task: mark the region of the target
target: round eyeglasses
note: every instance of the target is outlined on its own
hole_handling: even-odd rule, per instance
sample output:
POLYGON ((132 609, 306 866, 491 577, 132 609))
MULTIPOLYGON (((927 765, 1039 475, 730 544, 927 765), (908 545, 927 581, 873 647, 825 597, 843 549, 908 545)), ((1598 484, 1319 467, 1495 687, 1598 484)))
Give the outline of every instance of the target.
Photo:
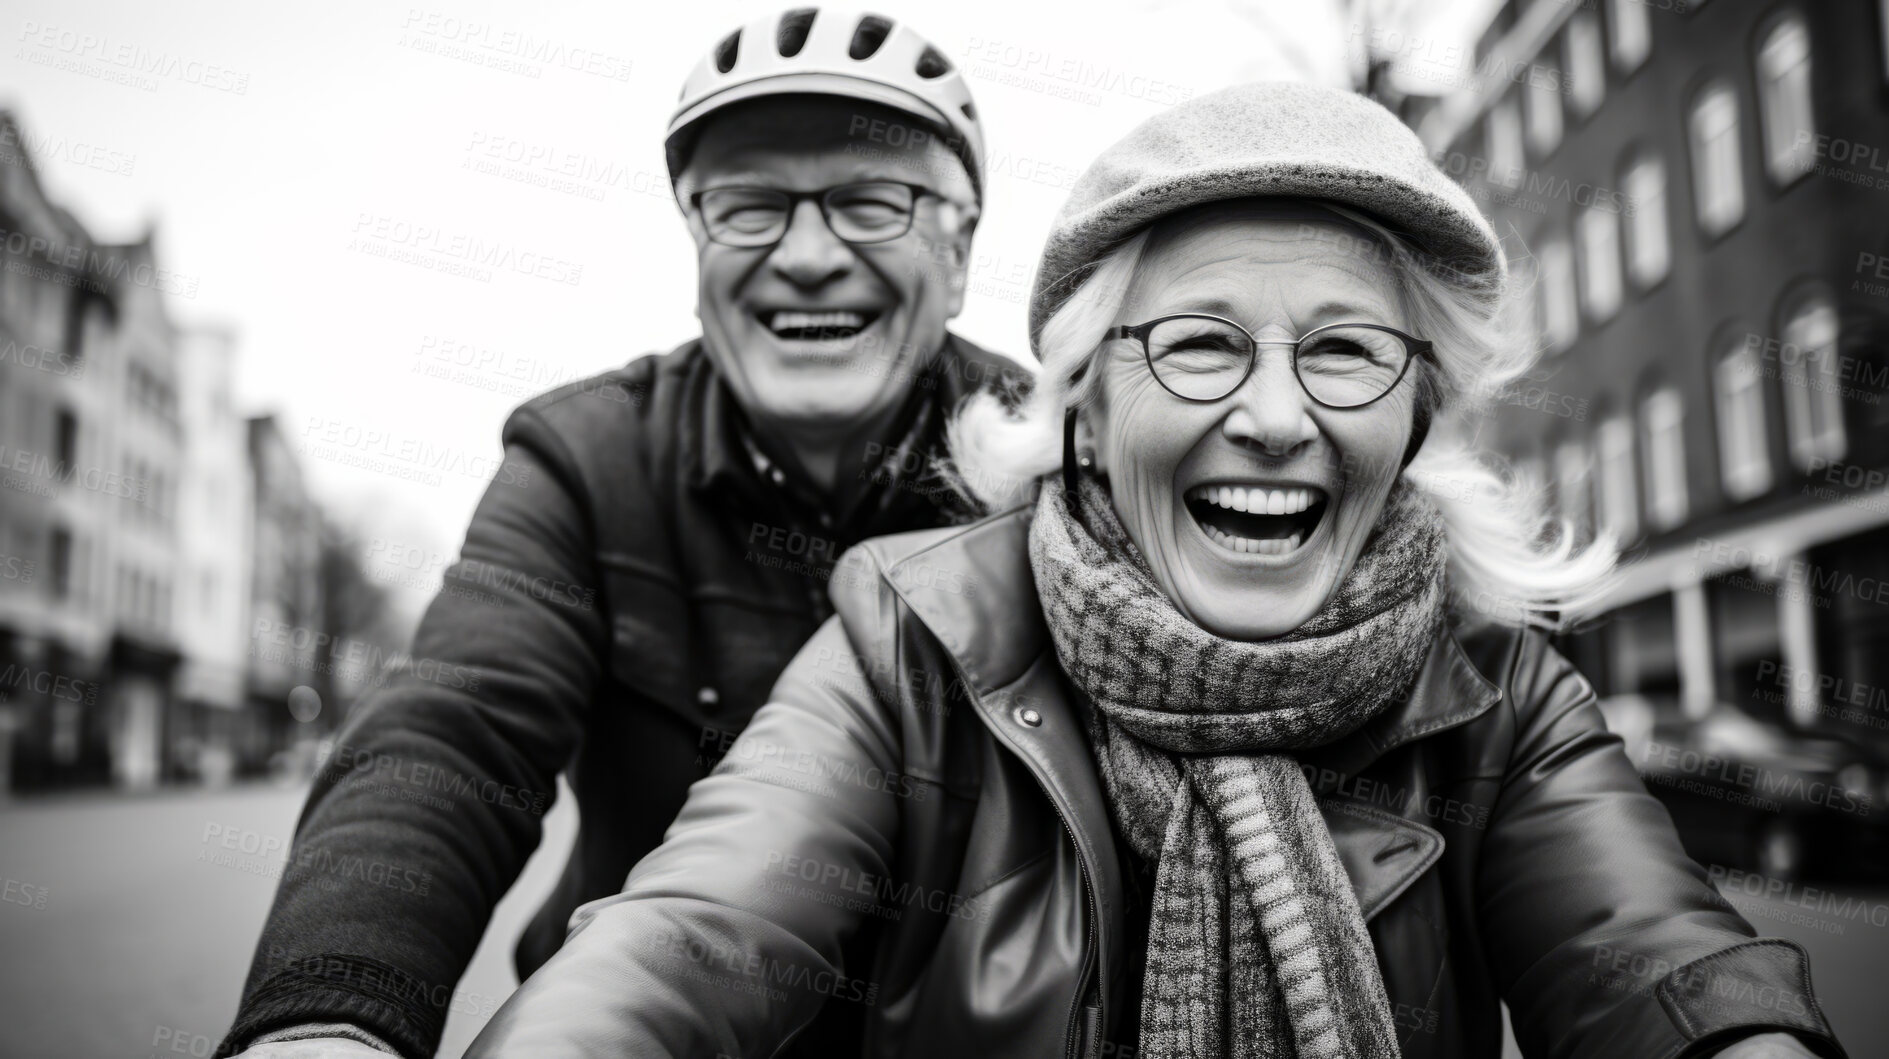
POLYGON ((922 196, 944 197, 921 185, 889 181, 851 183, 815 191, 793 191, 762 187, 735 186, 705 189, 689 196, 712 241, 727 246, 753 249, 773 246, 785 236, 799 201, 816 200, 827 225, 838 238, 852 244, 871 244, 899 238, 911 229, 918 199, 922 196))
POLYGON ((1431 355, 1432 343, 1383 325, 1343 322, 1320 327, 1293 341, 1260 341, 1243 326, 1221 317, 1205 314, 1177 314, 1111 330, 1106 338, 1137 339, 1142 345, 1146 364, 1158 383, 1173 396, 1196 403, 1221 400, 1238 389, 1253 372, 1259 345, 1292 346, 1292 371, 1305 392, 1321 405, 1334 408, 1356 408, 1379 400, 1396 386, 1417 356, 1431 355))

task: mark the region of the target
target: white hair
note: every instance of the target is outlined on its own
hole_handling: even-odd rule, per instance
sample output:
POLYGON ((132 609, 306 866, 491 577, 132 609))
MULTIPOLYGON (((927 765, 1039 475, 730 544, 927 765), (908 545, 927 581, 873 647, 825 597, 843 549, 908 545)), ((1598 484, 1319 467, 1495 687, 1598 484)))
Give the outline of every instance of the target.
MULTIPOLYGON (((1543 484, 1519 479, 1501 458, 1474 445, 1465 427, 1537 361, 1540 350, 1523 316, 1521 292, 1485 273, 1470 274, 1419 251, 1373 219, 1334 203, 1312 202, 1359 232, 1359 244, 1386 254, 1413 331, 1433 343, 1435 362, 1418 361, 1417 400, 1431 411, 1435 427, 1403 475, 1437 504, 1445 523, 1451 602, 1464 621, 1557 628, 1594 608, 1618 576, 1616 542, 1605 532, 1582 548, 1572 524, 1546 513, 1543 484)), ((965 402, 946 429, 957 487, 989 509, 1028 500, 1041 477, 1061 468, 1064 409, 1081 408, 1096 400, 1101 372, 1092 369, 1146 250, 1151 231, 1146 227, 1106 254, 1044 326, 1037 343, 1043 365, 1033 392, 1018 406, 987 392, 965 402)))

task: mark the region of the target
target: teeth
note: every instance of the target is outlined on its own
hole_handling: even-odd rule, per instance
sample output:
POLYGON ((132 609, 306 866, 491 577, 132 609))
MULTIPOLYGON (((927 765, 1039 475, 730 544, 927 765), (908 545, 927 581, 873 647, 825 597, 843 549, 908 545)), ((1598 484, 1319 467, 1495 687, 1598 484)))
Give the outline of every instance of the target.
POLYGON ((862 314, 848 311, 835 311, 816 313, 793 311, 777 311, 773 315, 769 325, 772 330, 819 328, 863 328, 866 320, 862 314))
POLYGON ((1197 488, 1192 494, 1195 499, 1203 499, 1212 504, 1235 511, 1273 515, 1296 514, 1312 506, 1316 498, 1315 491, 1306 488, 1272 489, 1231 486, 1197 488))
POLYGON ((1266 539, 1256 539, 1236 537, 1212 527, 1203 527, 1211 539, 1221 546, 1242 554, 1283 555, 1296 550, 1303 542, 1303 533, 1296 531, 1286 538, 1266 539))

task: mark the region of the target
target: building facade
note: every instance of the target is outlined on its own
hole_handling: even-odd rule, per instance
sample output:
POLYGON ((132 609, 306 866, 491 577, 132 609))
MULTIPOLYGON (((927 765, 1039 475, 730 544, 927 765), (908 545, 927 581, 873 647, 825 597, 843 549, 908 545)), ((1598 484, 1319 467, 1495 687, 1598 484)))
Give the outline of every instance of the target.
POLYGON ((1889 263, 1889 5, 1859 0, 1510 0, 1460 67, 1467 87, 1426 99, 1387 93, 1444 167, 1477 197, 1503 234, 1547 355, 1531 377, 1501 392, 1481 430, 1582 534, 1610 531, 1638 563, 1566 647, 1605 694, 1640 695, 1694 719, 1728 703, 1760 719, 1881 742, 1889 736, 1889 263))
POLYGON ((252 721, 237 749, 240 766, 252 770, 263 765, 265 756, 292 743, 298 723, 290 709, 290 693, 299 687, 321 685, 319 668, 327 663, 324 616, 320 588, 322 513, 308 489, 297 454, 273 415, 247 419, 248 454, 253 508, 250 591, 246 618, 248 656, 246 698, 252 721))
POLYGON ((161 267, 153 235, 123 246, 98 242, 70 213, 49 200, 14 116, 0 110, 0 792, 105 784, 137 790, 170 780, 220 780, 240 771, 261 771, 294 740, 286 693, 308 679, 320 617, 320 515, 291 448, 268 417, 245 418, 233 406, 234 338, 217 328, 181 328, 169 314, 172 297, 190 292, 192 282, 161 267), (256 621, 303 629, 284 657, 253 634, 256 621))
POLYGON ((107 336, 115 311, 103 286, 88 279, 84 266, 91 242, 74 218, 48 200, 12 115, 0 112, 0 310, 0 576, 0 736, 10 788, 102 777, 110 771, 100 698, 103 648, 108 639, 105 605, 86 578, 89 536, 71 522, 68 469, 81 465, 78 415, 83 407, 100 399, 91 354, 96 343, 107 336))
POLYGON ((212 784, 233 776, 236 749, 245 720, 249 596, 251 587, 254 526, 253 481, 248 456, 248 422, 233 405, 234 337, 226 328, 197 326, 180 335, 181 404, 187 430, 178 495, 178 521, 185 554, 173 605, 184 658, 177 686, 178 709, 173 741, 178 750, 180 768, 212 784))

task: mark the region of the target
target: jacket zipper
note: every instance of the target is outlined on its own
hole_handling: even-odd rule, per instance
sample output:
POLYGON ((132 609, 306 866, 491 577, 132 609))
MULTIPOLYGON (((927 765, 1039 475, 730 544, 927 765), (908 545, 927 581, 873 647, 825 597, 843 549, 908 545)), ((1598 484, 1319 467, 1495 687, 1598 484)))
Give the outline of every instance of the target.
MULTIPOLYGON (((1082 854, 1073 829, 1053 799, 1049 798, 1052 809, 1062 824, 1076 853, 1079 867, 1079 879, 1088 913, 1086 928, 1087 941, 1083 964, 1079 972, 1078 985, 1069 1016, 1064 1054, 1067 1059, 1081 1059, 1077 1055, 1083 1037, 1080 1021, 1084 1007, 1083 1000, 1089 989, 1097 948, 1096 934, 1099 911, 1093 895, 1093 887, 1088 877, 1088 869, 1082 862, 1082 854)), ((1103 1008, 1105 989, 1097 989, 1097 1001, 1096 1005, 1098 1026, 1106 1026, 1103 1008)), ((1048 789, 1039 777, 1039 785, 1048 797, 1048 789)))

